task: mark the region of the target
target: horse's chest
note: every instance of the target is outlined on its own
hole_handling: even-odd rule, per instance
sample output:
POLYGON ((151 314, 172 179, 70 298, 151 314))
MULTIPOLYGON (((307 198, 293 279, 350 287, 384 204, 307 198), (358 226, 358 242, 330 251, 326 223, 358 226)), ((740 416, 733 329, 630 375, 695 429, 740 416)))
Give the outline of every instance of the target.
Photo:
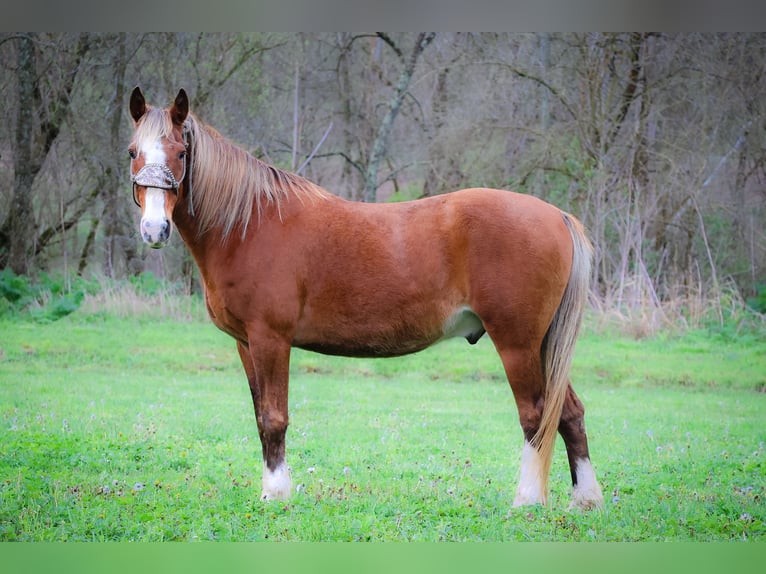
POLYGON ((208 314, 213 324, 222 331, 239 340, 246 341, 247 338, 242 321, 232 315, 226 307, 223 299, 218 296, 216 292, 209 289, 205 289, 205 301, 208 314))

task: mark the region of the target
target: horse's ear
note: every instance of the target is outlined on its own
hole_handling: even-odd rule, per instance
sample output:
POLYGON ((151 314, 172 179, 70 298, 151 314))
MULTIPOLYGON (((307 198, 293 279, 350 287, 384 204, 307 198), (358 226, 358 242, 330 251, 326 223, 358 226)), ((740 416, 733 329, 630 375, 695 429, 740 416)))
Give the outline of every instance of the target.
POLYGON ((130 103, 130 112, 133 119, 136 124, 146 112, 146 102, 139 86, 136 86, 131 94, 130 103))
POLYGON ((176 97, 170 112, 173 123, 179 126, 183 125, 184 121, 185 121, 189 111, 189 103, 187 94, 183 88, 181 88, 176 97))

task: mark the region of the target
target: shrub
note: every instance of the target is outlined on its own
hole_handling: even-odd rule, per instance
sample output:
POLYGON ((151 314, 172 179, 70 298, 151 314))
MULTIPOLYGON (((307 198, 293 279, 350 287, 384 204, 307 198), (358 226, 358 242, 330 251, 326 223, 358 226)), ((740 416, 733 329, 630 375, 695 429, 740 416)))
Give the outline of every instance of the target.
POLYGON ((68 281, 63 277, 40 273, 34 277, 17 275, 11 270, 7 268, 0 272, 0 317, 28 316, 38 322, 52 322, 70 314, 79 308, 86 293, 91 293, 98 289, 97 284, 77 277, 68 281))
POLYGON ((757 292, 756 296, 747 299, 747 303, 750 307, 759 313, 766 314, 766 285, 758 285, 756 288, 757 292))

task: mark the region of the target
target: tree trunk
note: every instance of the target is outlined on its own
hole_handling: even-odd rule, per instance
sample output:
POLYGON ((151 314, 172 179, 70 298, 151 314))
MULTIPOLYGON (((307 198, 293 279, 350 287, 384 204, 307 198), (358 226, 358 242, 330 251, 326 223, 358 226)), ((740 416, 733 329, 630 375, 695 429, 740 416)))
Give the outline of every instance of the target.
MULTIPOLYGON (((549 90, 540 90, 539 117, 539 129, 545 139, 551 127, 551 94, 549 90)), ((540 33, 538 46, 540 62, 540 76, 544 78, 550 75, 551 58, 550 51, 550 35, 546 33, 540 33)), ((538 169, 533 178, 531 186, 532 194, 537 197, 545 197, 545 172, 538 169)))
POLYGON ((127 41, 125 33, 119 33, 114 40, 115 51, 112 62, 113 98, 108 109, 110 156, 111 160, 99 178, 104 201, 104 210, 103 219, 106 238, 104 268, 107 276, 114 277, 122 271, 129 275, 135 275, 141 271, 141 263, 138 257, 137 247, 130 229, 132 219, 127 211, 132 205, 124 191, 123 166, 127 166, 127 160, 120 151, 124 149, 125 142, 120 129, 123 122, 125 105, 125 73, 127 66, 127 41))
POLYGON ((435 37, 435 33, 420 33, 410 56, 401 72, 395 94, 389 104, 388 109, 378 129, 369 158, 365 178, 364 202, 375 202, 378 185, 378 173, 381 162, 386 153, 388 145, 388 139, 394 123, 403 102, 416 67, 417 61, 422 53, 435 37))
POLYGON ((449 96, 447 80, 451 67, 445 66, 438 72, 432 103, 432 113, 434 120, 431 126, 428 147, 428 169, 423 186, 423 196, 436 195, 458 189, 464 178, 458 159, 446 140, 445 135, 441 133, 449 113, 449 96))
POLYGON ((40 163, 32 153, 34 126, 36 76, 35 40, 33 35, 26 35, 19 38, 17 58, 17 93, 19 109, 15 129, 15 145, 13 150, 14 168, 13 194, 9 212, 3 227, 7 238, 7 264, 17 274, 28 273, 30 266, 30 254, 34 237, 34 228, 31 191, 35 176, 40 168, 40 163))
POLYGON ((27 34, 18 36, 17 65, 16 69, 18 112, 16 120, 13 151, 14 169, 13 193, 8 215, 0 231, 0 265, 8 265, 15 273, 29 273, 35 251, 35 232, 36 226, 32 204, 32 190, 34 182, 59 134, 69 112, 70 100, 80 62, 89 49, 89 39, 87 34, 80 34, 74 53, 74 58, 64 71, 62 80, 53 94, 46 94, 50 99, 44 102, 37 71, 36 34, 27 34))

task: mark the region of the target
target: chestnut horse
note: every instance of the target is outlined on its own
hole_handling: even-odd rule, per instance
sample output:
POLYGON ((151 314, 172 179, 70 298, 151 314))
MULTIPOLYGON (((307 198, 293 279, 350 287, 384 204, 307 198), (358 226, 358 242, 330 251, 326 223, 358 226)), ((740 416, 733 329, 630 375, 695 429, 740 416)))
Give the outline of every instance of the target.
POLYGON ((546 503, 548 480, 556 433, 564 438, 573 485, 573 505, 588 508, 602 505, 603 497, 590 461, 584 422, 584 408, 568 381, 571 361, 587 294, 591 267, 591 246, 576 218, 534 197, 501 190, 470 189, 398 204, 372 204, 344 201, 303 178, 257 160, 190 114, 187 94, 181 89, 169 109, 149 107, 137 86, 131 95, 130 112, 136 127, 129 149, 134 199, 142 211, 140 230, 144 240, 155 249, 166 244, 174 224, 200 268, 208 313, 215 325, 235 339, 251 392, 263 455, 262 499, 284 499, 291 494, 291 478, 285 458, 285 437, 288 424, 288 378, 291 347, 354 357, 391 357, 416 352, 448 337, 463 337, 473 344, 486 332, 499 354, 517 406, 524 437, 520 477, 513 505, 546 503))

